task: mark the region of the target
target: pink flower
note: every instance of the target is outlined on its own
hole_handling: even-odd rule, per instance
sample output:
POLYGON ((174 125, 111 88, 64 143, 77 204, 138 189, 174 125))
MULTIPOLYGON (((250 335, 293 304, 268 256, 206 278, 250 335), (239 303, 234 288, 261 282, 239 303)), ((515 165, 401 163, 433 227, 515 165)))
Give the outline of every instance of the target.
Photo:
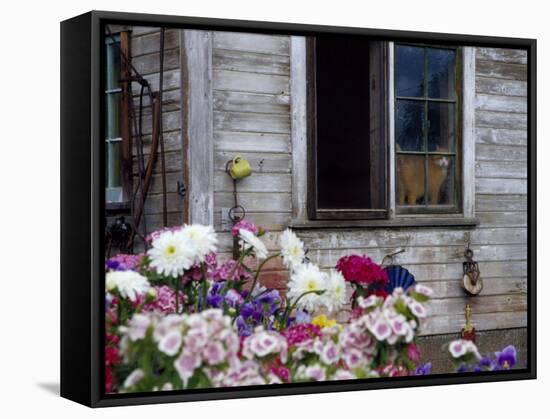
POLYGON ((231 230, 231 234, 235 237, 239 237, 239 230, 241 229, 249 231, 253 233, 253 234, 257 234, 259 231, 255 224, 249 221, 245 220, 242 220, 235 224, 231 230))
POLYGON ((282 335, 286 338, 288 345, 289 346, 304 342, 315 338, 321 336, 321 331, 319 326, 308 323, 303 323, 291 327, 287 329, 282 331, 282 335))
POLYGON ((409 359, 415 363, 419 363, 421 355, 420 351, 418 347, 415 343, 410 343, 407 347, 407 355, 409 359))
POLYGON ((383 290, 388 282, 387 272, 365 255, 352 255, 348 256, 345 256, 339 259, 336 265, 336 270, 340 272, 347 281, 355 283, 364 287, 371 286, 371 294, 387 297, 387 293, 383 290))
POLYGON ((174 361, 174 366, 184 384, 184 387, 187 386, 187 382, 194 372, 201 364, 201 359, 195 354, 184 350, 178 358, 174 361))

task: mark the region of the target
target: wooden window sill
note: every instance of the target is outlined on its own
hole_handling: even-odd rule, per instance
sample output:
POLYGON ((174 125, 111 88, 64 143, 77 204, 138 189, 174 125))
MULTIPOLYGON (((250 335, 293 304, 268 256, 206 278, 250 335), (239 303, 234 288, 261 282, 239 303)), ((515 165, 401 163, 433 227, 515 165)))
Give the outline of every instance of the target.
POLYGON ((399 217, 389 220, 309 220, 305 222, 292 222, 290 227, 297 230, 316 229, 343 228, 402 228, 407 227, 411 228, 434 227, 458 227, 473 228, 479 225, 479 218, 451 217, 432 217, 399 217))

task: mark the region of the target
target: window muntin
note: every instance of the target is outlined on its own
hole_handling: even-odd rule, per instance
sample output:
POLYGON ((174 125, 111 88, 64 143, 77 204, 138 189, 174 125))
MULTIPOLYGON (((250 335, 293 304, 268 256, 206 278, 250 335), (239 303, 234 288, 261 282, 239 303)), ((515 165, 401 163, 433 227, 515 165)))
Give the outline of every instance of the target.
POLYGON ((123 202, 122 150, 121 117, 122 94, 121 77, 120 44, 120 37, 117 35, 106 38, 105 44, 105 137, 105 184, 106 202, 123 202))
POLYGON ((396 208, 399 213, 459 213, 460 196, 459 179, 460 181, 458 145, 459 136, 457 130, 460 104, 458 90, 458 55, 456 49, 450 48, 397 44, 394 49, 395 99, 395 126, 396 208))

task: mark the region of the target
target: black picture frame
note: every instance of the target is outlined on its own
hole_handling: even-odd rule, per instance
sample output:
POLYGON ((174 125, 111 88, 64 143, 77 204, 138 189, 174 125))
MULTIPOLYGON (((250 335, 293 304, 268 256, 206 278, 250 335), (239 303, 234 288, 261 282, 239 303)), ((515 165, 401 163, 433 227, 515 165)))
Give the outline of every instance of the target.
POLYGON ((536 355, 537 340, 536 327, 536 54, 536 40, 515 38, 310 25, 111 12, 92 11, 61 23, 61 293, 61 396, 88 406, 95 407, 268 396, 455 384, 535 379, 537 370, 536 355), (459 43, 478 46, 525 49, 528 56, 528 250, 528 286, 527 369, 469 374, 460 373, 419 377, 408 377, 356 380, 337 382, 292 384, 215 389, 103 395, 103 330, 104 262, 103 258, 104 198, 103 187, 104 183, 102 125, 101 67, 102 31, 106 23, 133 25, 153 25, 169 27, 279 34, 309 35, 317 33, 350 34, 403 42, 436 41, 440 44, 459 43))

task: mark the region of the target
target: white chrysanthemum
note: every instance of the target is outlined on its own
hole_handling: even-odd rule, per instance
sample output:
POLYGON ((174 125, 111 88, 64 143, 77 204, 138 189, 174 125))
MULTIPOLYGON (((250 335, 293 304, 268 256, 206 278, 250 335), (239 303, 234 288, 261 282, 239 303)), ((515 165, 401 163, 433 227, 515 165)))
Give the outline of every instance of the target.
POLYGON ((305 255, 303 242, 296 236, 296 234, 289 229, 287 229, 281 234, 280 239, 281 253, 285 266, 290 269, 295 269, 302 264, 305 255))
POLYGON ((329 311, 336 311, 340 309, 346 302, 346 284, 343 275, 339 272, 332 269, 326 280, 327 291, 323 294, 323 298, 325 305, 329 311))
POLYGON ((209 225, 208 226, 199 224, 193 224, 191 225, 185 225, 182 231, 183 235, 190 239, 191 243, 193 244, 196 255, 195 260, 196 263, 204 262, 205 256, 216 251, 216 245, 218 241, 213 227, 209 225))
POLYGON ((148 292, 150 288, 150 285, 147 278, 134 271, 111 271, 106 273, 106 289, 109 291, 117 290, 122 297, 135 301, 138 295, 142 295, 148 292))
POLYGON ((196 256, 193 244, 189 238, 181 231, 166 231, 160 234, 152 243, 152 248, 147 252, 151 260, 150 266, 154 268, 158 274, 175 277, 181 276, 184 272, 192 266, 196 256))
MULTIPOLYGON (((292 274, 288 286, 289 288, 288 297, 292 299, 296 299, 306 292, 317 291, 325 291, 327 288, 327 277, 326 273, 321 272, 316 265, 309 263, 299 266, 292 274)), ((300 298, 297 304, 298 308, 302 308, 310 310, 314 310, 324 305, 323 297, 315 293, 311 293, 300 298)))
POLYGON ((267 257, 268 253, 267 249, 264 243, 253 233, 247 230, 241 229, 239 231, 240 243, 238 243, 242 246, 244 245, 245 250, 253 249, 254 253, 258 259, 264 259, 267 257))

